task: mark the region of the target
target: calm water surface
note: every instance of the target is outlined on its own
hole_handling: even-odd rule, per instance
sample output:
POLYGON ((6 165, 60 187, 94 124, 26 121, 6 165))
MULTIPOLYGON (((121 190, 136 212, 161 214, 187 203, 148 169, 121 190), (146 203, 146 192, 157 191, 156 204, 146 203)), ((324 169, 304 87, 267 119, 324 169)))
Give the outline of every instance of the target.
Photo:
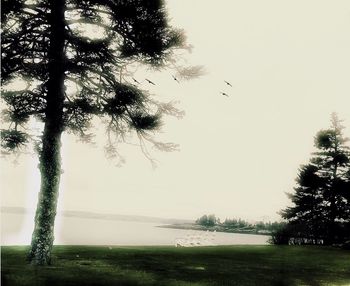
MULTIPOLYGON (((162 224, 140 222, 91 219, 68 217, 58 217, 56 221, 55 234, 55 244, 63 244, 72 245, 76 244, 91 245, 174 245, 175 241, 192 237, 210 238, 210 241, 215 245, 222 245, 255 244, 261 245, 266 244, 270 236, 224 233, 212 233, 200 231, 172 229, 156 227, 162 224)), ((13 214, 1 213, 1 245, 25 245, 29 244, 33 227, 33 215, 13 214)))

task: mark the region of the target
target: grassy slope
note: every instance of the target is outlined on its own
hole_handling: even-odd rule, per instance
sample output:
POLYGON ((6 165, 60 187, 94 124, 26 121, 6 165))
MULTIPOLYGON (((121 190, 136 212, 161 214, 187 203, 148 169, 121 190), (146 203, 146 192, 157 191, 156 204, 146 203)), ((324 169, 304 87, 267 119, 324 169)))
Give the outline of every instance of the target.
POLYGON ((282 286, 291 285, 295 286, 304 285, 350 285, 350 252, 338 249, 321 247, 237 246, 204 247, 194 248, 154 247, 115 247, 111 250, 107 247, 61 246, 55 246, 53 254, 53 266, 39 268, 29 265, 25 261, 26 247, 2 247, 2 285, 62 285, 66 286, 73 285, 165 285, 169 286, 192 285, 196 286, 203 285, 257 285, 262 286, 267 285, 282 286))

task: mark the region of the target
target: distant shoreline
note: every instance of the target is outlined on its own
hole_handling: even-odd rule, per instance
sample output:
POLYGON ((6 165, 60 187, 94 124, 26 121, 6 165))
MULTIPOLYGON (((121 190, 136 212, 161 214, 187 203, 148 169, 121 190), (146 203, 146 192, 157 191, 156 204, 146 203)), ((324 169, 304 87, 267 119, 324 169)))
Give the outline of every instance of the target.
POLYGON ((233 233, 244 234, 261 235, 270 236, 272 232, 261 232, 249 230, 247 230, 231 229, 223 226, 215 225, 217 226, 208 227, 200 225, 193 223, 184 223, 180 224, 175 224, 161 225, 157 227, 164 228, 179 229, 188 230, 209 231, 213 232, 214 231, 218 232, 233 233))
MULTIPOLYGON (((183 219, 165 218, 136 215, 127 215, 108 213, 100 213, 85 211, 77 211, 65 210, 67 211, 58 212, 56 216, 85 219, 97 219, 104 220, 121 221, 142 222, 153 223, 176 224, 184 224, 192 222, 189 220, 183 219)), ((27 209, 22 207, 18 207, 0 206, 0 213, 13 214, 19 214, 23 215, 28 214, 35 214, 35 211, 31 209, 27 209)))
MULTIPOLYGON (((64 211, 57 214, 59 216, 74 218, 87 219, 112 220, 113 221, 138 222, 151 223, 156 223, 161 225, 156 226, 162 228, 179 229, 188 230, 209 231, 213 232, 214 231, 228 233, 248 234, 259 235, 263 235, 270 236, 271 232, 260 232, 256 230, 248 229, 236 229, 221 225, 217 225, 209 227, 197 224, 192 221, 188 220, 180 219, 171 219, 154 217, 131 215, 110 214, 106 214, 83 211, 64 211)), ((34 210, 32 210, 20 207, 6 207, 2 206, 0 209, 0 213, 15 214, 19 214, 23 215, 29 213, 34 215, 34 210)))

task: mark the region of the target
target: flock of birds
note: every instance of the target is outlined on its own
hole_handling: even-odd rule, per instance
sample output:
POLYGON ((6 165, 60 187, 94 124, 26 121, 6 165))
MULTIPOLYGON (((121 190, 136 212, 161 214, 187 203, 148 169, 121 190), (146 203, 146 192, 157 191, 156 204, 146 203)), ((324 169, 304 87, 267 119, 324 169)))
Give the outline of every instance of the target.
MULTIPOLYGON (((145 77, 145 82, 146 80, 149 84, 153 85, 157 85, 154 82, 146 78, 145 77)), ((228 86, 232 88, 233 87, 231 83, 225 80, 224 79, 224 83, 228 86)), ((225 92, 221 91, 220 90, 220 94, 225 95, 223 96, 229 97, 229 94, 225 92)), ((138 80, 133 77, 132 76, 132 80, 137 84, 141 84, 138 80)), ((179 84, 180 84, 180 82, 173 74, 172 77, 174 80, 175 81, 179 84)))
MULTIPOLYGON (((226 85, 231 87, 231 88, 234 86, 230 85, 232 84, 225 80, 223 81, 227 84, 226 85)), ((228 97, 230 96, 226 93, 221 91, 220 93, 225 96, 228 97)))

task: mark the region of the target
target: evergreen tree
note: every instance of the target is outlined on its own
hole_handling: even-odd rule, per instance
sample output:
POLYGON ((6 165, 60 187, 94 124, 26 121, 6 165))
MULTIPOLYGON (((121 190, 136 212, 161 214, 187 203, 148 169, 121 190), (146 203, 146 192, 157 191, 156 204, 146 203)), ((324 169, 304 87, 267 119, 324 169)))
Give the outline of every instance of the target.
POLYGON ((324 186, 324 181, 318 174, 319 168, 311 163, 301 167, 299 173, 297 180, 296 179, 298 185, 295 189, 295 194, 288 194, 295 206, 286 209, 283 213, 283 217, 289 220, 290 223, 294 226, 293 228, 295 231, 294 236, 312 239, 321 236, 324 232, 323 228, 325 224, 325 210, 323 204, 324 203, 322 186, 324 186))
POLYGON ((347 238, 350 238, 350 233, 348 232, 350 221, 350 149, 345 143, 349 140, 343 136, 342 132, 344 128, 335 113, 332 113, 331 128, 319 131, 315 138, 315 146, 318 150, 311 159, 309 164, 301 167, 297 181, 298 186, 294 189, 296 193, 289 195, 295 206, 288 208, 282 212, 282 216, 289 221, 290 225, 294 225, 294 235, 300 236, 306 238, 322 238, 326 244, 340 242, 347 238))
POLYGON ((196 224, 203 225, 201 226, 206 226, 210 227, 211 226, 215 226, 219 221, 214 214, 209 214, 211 215, 204 215, 196 220, 196 224))
MULTIPOLYGON (((15 150, 31 140, 24 126, 32 116, 44 122, 44 129, 38 147, 41 184, 29 259, 32 263, 41 265, 50 263, 51 251, 54 239, 53 233, 61 169, 60 153, 62 132, 69 131, 79 135, 85 139, 89 137, 88 131, 92 118, 99 117, 107 124, 108 135, 114 132, 118 141, 130 132, 135 132, 143 140, 148 140, 161 148, 172 148, 172 146, 155 141, 150 133, 159 127, 162 114, 177 113, 170 105, 156 102, 145 92, 133 85, 123 81, 122 68, 130 62, 141 62, 154 66, 161 67, 170 59, 174 49, 183 46, 183 34, 168 26, 164 3, 160 0, 145 1, 141 0, 3 0, 2 5, 2 77, 4 86, 14 80, 26 81, 26 87, 16 91, 5 89, 2 95, 7 108, 3 113, 4 120, 10 123, 10 128, 2 130, 1 137, 2 148, 6 151, 15 150), (94 38, 86 34, 87 29, 99 29, 94 38), (74 84, 74 89, 68 88, 74 84)), ((108 150, 112 152, 117 152, 111 140, 108 150)))

